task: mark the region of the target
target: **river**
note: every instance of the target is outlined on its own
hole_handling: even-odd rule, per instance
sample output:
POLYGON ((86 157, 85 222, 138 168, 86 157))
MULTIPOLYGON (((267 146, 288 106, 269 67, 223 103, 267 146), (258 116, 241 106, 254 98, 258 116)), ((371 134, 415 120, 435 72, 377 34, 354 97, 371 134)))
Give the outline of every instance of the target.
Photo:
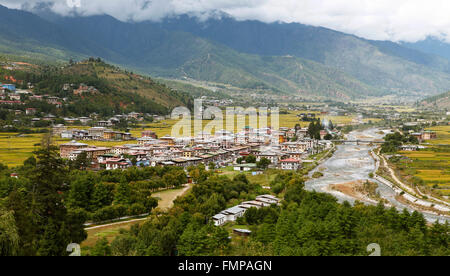
MULTIPOLYGON (((311 191, 324 192, 331 194, 337 198, 339 202, 347 201, 353 204, 357 200, 362 201, 366 204, 376 204, 374 201, 357 199, 337 191, 331 190, 330 185, 348 183, 356 181, 361 181, 369 180, 378 184, 377 191, 381 197, 389 201, 391 205, 396 207, 400 210, 406 208, 411 212, 415 210, 395 199, 397 194, 392 188, 385 184, 374 179, 370 179, 369 174, 374 172, 377 164, 370 154, 370 152, 374 147, 367 144, 358 145, 354 144, 345 144, 343 145, 338 145, 335 154, 312 171, 311 176, 314 172, 319 171, 323 173, 323 177, 316 179, 312 178, 305 183, 306 189, 311 191)), ((361 131, 353 131, 346 136, 347 140, 360 140, 375 141, 382 138, 384 135, 380 133, 380 129, 370 129, 361 131)), ((441 222, 450 221, 449 217, 440 216, 425 212, 422 212, 427 221, 432 222, 438 220, 441 222)))

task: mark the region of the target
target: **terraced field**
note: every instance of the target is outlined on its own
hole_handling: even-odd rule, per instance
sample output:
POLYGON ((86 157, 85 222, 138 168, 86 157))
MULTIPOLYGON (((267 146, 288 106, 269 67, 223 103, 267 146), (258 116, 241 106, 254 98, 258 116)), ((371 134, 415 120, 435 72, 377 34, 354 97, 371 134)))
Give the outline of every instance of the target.
POLYGON ((446 126, 437 126, 429 128, 426 130, 436 131, 438 138, 438 139, 426 141, 427 142, 433 144, 445 144, 450 145, 450 125, 446 126))
POLYGON ((402 166, 404 169, 401 173, 404 178, 411 182, 422 182, 431 189, 445 196, 450 196, 450 126, 438 126, 427 129, 430 130, 436 131, 438 138, 434 140, 425 141, 435 146, 432 146, 426 150, 415 152, 401 152, 401 154, 410 159, 406 162, 402 162, 402 166), (449 145, 447 146, 436 146, 438 145, 449 145))
POLYGON ((22 164, 25 160, 31 156, 33 151, 37 148, 37 144, 41 143, 42 134, 32 134, 20 135, 16 133, 0 133, 0 162, 5 165, 12 166, 16 166, 22 164))

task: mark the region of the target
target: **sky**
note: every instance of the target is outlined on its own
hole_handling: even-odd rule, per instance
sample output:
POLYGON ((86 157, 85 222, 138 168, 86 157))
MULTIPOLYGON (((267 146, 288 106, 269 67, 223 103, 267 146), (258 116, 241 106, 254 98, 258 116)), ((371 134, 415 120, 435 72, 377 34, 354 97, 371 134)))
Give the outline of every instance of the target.
POLYGON ((51 9, 55 12, 62 15, 71 15, 75 10, 78 14, 87 15, 108 14, 122 21, 138 21, 149 20, 158 21, 167 16, 171 17, 182 14, 190 14, 203 19, 215 15, 220 11, 228 14, 239 20, 251 19, 266 22, 294 22, 324 27, 352 34, 369 39, 414 42, 424 39, 429 36, 438 38, 450 43, 450 1, 446 0, 0 0, 0 4, 13 8, 18 8, 30 10, 36 5, 45 1, 51 4, 51 9))

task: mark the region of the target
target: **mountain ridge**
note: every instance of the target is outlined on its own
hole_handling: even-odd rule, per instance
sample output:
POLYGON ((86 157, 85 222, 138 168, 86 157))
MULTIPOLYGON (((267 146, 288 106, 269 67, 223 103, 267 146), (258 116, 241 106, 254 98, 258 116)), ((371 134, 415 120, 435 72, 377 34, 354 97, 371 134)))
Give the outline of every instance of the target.
POLYGON ((268 24, 257 21, 238 21, 225 17, 219 21, 215 19, 199 22, 186 16, 159 22, 123 22, 106 15, 83 17, 54 17, 49 21, 28 12, 0 8, 0 15, 7 14, 22 18, 13 24, 5 22, 5 27, 0 30, 0 40, 4 46, 2 51, 14 53, 14 41, 29 41, 19 53, 32 53, 42 56, 48 55, 62 60, 74 57, 100 56, 110 62, 157 77, 174 78, 190 78, 198 80, 228 84, 255 91, 295 94, 300 96, 332 98, 345 100, 394 94, 400 96, 417 98, 440 93, 450 88, 450 61, 393 43, 371 41, 324 28, 291 23, 278 23, 268 24), (22 29, 34 33, 29 37, 12 37, 8 35, 22 29), (58 37, 41 30, 49 27, 58 37), (32 24, 39 17, 43 22, 32 24))

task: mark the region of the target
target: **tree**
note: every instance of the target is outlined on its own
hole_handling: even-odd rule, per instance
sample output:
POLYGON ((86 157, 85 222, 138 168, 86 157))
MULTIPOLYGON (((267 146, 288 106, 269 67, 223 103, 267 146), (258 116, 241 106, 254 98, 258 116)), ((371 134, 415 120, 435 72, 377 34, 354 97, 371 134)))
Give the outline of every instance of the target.
POLYGON ((19 239, 20 239, 18 230, 16 225, 14 216, 12 211, 6 211, 0 208, 0 256, 13 256, 19 254, 19 239))
POLYGON ((70 185, 70 189, 68 193, 67 200, 67 204, 69 208, 80 208, 84 209, 88 211, 92 211, 91 204, 91 200, 94 189, 95 182, 94 178, 91 174, 79 175, 70 185))
POLYGON ((177 247, 181 256, 200 256, 205 255, 208 251, 208 237, 204 227, 203 228, 191 222, 187 227, 181 236, 177 247))
POLYGON ((114 202, 118 204, 122 204, 126 205, 130 204, 130 197, 131 191, 129 186, 128 183, 124 182, 122 182, 118 184, 116 190, 114 194, 114 202))
POLYGON ((262 157, 258 163, 257 161, 257 167, 261 169, 265 169, 264 170, 268 168, 268 167, 271 163, 272 162, 268 159, 264 157, 263 158, 262 157))
POLYGON ((129 235, 125 235, 117 237, 116 237, 112 243, 111 244, 111 251, 113 256, 129 256, 134 255, 133 249, 136 242, 135 238, 129 235))
POLYGON ((90 255, 93 256, 110 256, 111 254, 111 248, 107 239, 105 238, 107 237, 104 237, 97 241, 95 245, 90 252, 90 255))
POLYGON ((63 199, 63 194, 67 189, 67 169, 58 152, 58 148, 52 144, 50 135, 46 135, 42 143, 42 148, 35 152, 37 158, 37 163, 30 178, 32 183, 31 196, 32 198, 31 211, 36 222, 36 230, 34 237, 37 247, 37 254, 44 256, 60 256, 67 255, 66 248, 71 241, 71 237, 79 237, 85 234, 82 225, 85 222, 75 221, 69 221, 69 217, 63 199), (69 226, 70 223, 76 223, 69 226))
POLYGON ((90 167, 90 165, 92 161, 91 159, 87 158, 87 153, 85 152, 83 152, 79 154, 76 159, 73 163, 74 168, 77 169, 81 170, 85 170, 90 167))
POLYGON ((248 155, 245 159, 246 163, 256 163, 256 157, 253 155, 248 155))
POLYGON ((252 207, 247 210, 244 215, 245 219, 248 224, 253 225, 258 223, 259 219, 258 209, 254 207, 252 207))

